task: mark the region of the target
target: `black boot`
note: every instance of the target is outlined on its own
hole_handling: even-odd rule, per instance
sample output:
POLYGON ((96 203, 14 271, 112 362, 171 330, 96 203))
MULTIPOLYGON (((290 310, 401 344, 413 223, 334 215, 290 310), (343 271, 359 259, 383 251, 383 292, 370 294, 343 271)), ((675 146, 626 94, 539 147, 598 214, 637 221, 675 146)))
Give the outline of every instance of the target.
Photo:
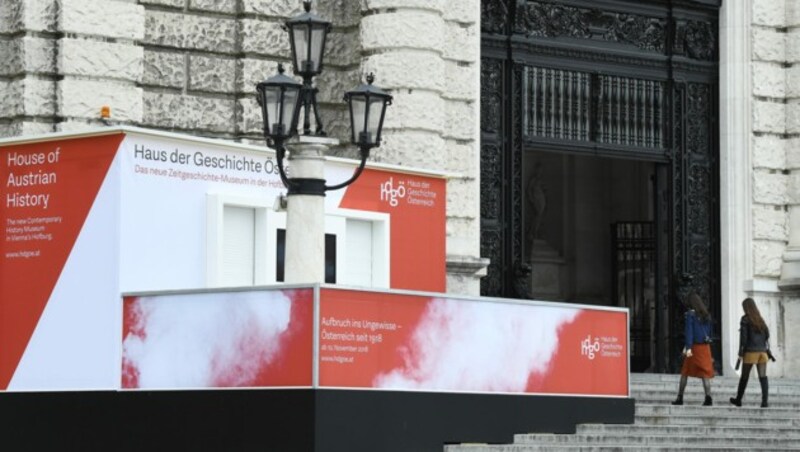
POLYGON ((768 377, 758 377, 761 385, 762 396, 762 400, 761 407, 765 408, 769 406, 768 401, 768 392, 769 388, 768 381, 768 377))
POLYGON ((703 404, 703 406, 711 406, 713 405, 712 398, 710 395, 706 395, 703 404))
POLYGON ((749 367, 748 372, 742 371, 742 374, 740 378, 737 390, 737 396, 734 398, 730 398, 730 403, 740 408, 742 404, 742 400, 749 378, 749 367))
POLYGON ((679 382, 679 385, 677 397, 675 401, 671 402, 672 405, 683 405, 683 398, 686 385, 688 381, 688 376, 681 375, 679 382))

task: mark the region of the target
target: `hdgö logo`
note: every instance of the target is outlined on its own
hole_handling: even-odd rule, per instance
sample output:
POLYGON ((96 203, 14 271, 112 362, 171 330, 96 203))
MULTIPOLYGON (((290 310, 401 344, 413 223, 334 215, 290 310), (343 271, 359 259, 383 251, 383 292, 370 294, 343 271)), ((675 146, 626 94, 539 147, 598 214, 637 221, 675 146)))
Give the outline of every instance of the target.
POLYGON ((595 356, 595 353, 600 351, 600 344, 596 337, 593 343, 590 335, 587 335, 586 339, 581 342, 581 355, 588 356, 588 359, 593 360, 595 356))
POLYGON ((399 202, 398 198, 404 198, 406 195, 406 191, 403 181, 399 182, 398 187, 394 189, 393 177, 381 185, 381 201, 388 201, 391 207, 396 207, 399 202))

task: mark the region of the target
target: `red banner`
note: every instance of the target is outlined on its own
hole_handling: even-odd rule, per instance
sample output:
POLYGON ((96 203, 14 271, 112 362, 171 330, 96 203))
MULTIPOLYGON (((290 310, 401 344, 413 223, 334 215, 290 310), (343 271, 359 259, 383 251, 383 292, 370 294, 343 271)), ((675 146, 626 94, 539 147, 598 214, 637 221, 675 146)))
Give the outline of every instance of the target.
POLYGON ((391 230, 390 247, 391 263, 390 288, 397 289, 442 292, 446 291, 446 248, 445 244, 446 224, 446 181, 442 179, 370 169, 366 169, 356 182, 347 189, 340 207, 366 211, 387 213, 391 215, 391 230))
POLYGON ((627 312, 620 310, 590 309, 559 304, 483 301, 452 298, 327 289, 321 291, 319 322, 319 385, 323 387, 350 387, 379 389, 600 395, 628 396, 628 361, 627 312))
POLYGON ((0 178, 4 183, 3 206, 0 210, 0 220, 5 231, 0 259, 0 389, 6 389, 16 370, 69 256, 108 171, 123 135, 115 135, 8 146, 0 149, 0 178))
POLYGON ((126 297, 124 301, 122 373, 121 388, 132 388, 296 387, 311 387, 312 381, 313 290, 309 289, 288 290, 198 293, 144 297, 126 297))

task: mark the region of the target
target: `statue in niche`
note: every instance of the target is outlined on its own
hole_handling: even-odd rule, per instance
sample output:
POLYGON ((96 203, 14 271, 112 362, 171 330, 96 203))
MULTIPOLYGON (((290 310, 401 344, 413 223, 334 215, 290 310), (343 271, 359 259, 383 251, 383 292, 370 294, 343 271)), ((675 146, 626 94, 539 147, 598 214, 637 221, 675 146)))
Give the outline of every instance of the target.
POLYGON ((526 240, 528 245, 528 252, 532 256, 536 240, 542 240, 541 236, 542 232, 541 228, 547 204, 546 191, 543 181, 542 163, 538 160, 534 165, 533 171, 528 181, 526 189, 526 201, 528 205, 527 214, 526 240))

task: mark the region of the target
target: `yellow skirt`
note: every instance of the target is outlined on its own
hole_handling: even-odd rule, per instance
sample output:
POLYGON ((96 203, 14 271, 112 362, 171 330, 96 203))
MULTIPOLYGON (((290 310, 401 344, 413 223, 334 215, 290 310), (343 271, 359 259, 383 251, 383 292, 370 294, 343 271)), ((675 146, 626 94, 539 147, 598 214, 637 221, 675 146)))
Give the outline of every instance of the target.
POLYGON ((766 352, 747 352, 744 354, 743 363, 746 364, 766 364, 768 361, 768 356, 766 352))

